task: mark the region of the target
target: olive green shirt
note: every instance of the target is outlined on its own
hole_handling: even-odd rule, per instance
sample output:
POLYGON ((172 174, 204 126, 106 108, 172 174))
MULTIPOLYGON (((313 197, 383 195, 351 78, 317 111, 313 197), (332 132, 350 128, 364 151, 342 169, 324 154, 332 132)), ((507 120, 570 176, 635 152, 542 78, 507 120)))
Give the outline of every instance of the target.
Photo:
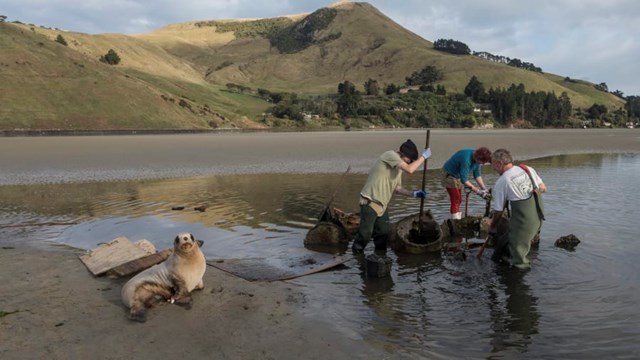
POLYGON ((401 179, 402 171, 399 166, 403 161, 400 156, 396 151, 390 150, 382 154, 378 159, 369 172, 367 181, 361 191, 361 196, 380 206, 371 206, 380 217, 385 212, 396 188, 401 185, 401 179))

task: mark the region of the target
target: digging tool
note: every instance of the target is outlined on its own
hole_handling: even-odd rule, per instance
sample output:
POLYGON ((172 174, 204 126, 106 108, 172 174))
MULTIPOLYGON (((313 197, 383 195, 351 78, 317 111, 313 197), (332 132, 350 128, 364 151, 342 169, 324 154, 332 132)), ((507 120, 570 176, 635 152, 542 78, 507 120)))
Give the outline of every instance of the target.
POLYGON ((323 209, 318 218, 320 222, 327 219, 323 219, 325 218, 328 210, 330 216, 328 217, 333 217, 333 212, 330 208, 330 207, 333 202, 335 197, 351 168, 350 164, 347 169, 339 181, 331 197, 323 209))
MULTIPOLYGON (((428 159, 425 159, 424 164, 423 172, 422 185, 421 189, 424 193, 425 190, 426 182, 426 177, 427 165, 428 159)), ((418 219, 418 223, 422 224, 421 223, 424 206, 424 202, 425 198, 421 198, 420 206, 420 210, 418 219)), ((426 135, 426 144, 425 148, 429 148, 430 138, 430 129, 428 129, 426 135)))
POLYGON ((470 195, 472 190, 468 187, 466 187, 465 190, 466 195, 465 198, 465 210, 464 214, 465 218, 468 216, 468 212, 469 198, 470 195))
POLYGON ((492 195, 492 191, 491 187, 488 191, 488 195, 485 198, 486 203, 485 206, 485 212, 483 216, 485 217, 489 217, 491 213, 491 205, 492 195))
POLYGON ((477 258, 479 259, 481 258, 484 251, 488 243, 491 238, 491 235, 487 235, 487 236, 479 251, 477 255, 477 258))
MULTIPOLYGON (((421 198, 419 214, 418 215, 418 219, 412 222, 412 228, 410 232, 415 238, 419 239, 418 243, 426 243, 424 238, 430 234, 428 227, 428 224, 424 224, 422 220, 424 209, 424 202, 425 198, 421 198)), ((423 192, 425 191, 426 183, 427 159, 425 159, 424 163, 422 183, 422 187, 421 188, 423 192)), ((429 146, 430 140, 430 129, 428 129, 426 135, 426 148, 430 147, 429 146)))

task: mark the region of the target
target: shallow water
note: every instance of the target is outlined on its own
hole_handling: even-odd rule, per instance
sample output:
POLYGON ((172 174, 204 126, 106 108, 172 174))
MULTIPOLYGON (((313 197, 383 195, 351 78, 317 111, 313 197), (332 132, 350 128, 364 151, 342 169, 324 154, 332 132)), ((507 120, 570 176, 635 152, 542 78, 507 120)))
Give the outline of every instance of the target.
MULTIPOLYGON (((371 345, 390 352, 394 358, 639 358, 640 327, 640 265, 636 262, 640 249, 637 244, 640 195, 634 188, 640 173, 640 154, 588 154, 549 157, 526 162, 541 174, 550 191, 544 195, 546 215, 540 248, 531 254, 532 268, 526 272, 497 270, 489 259, 492 250, 487 250, 482 260, 475 259, 476 250, 468 250, 466 262, 446 255, 416 256, 389 254, 394 263, 390 278, 365 279, 358 259, 350 259, 344 267, 288 281, 305 292, 304 310, 310 318, 334 322, 347 337, 367 339, 371 345), (552 246, 556 238, 573 233, 583 242, 572 252, 552 246)), ((304 252, 303 239, 341 179, 341 174, 271 174, 263 175, 232 175, 153 180, 37 185, 0 186, 0 225, 67 223, 72 225, 0 227, 0 239, 23 239, 37 244, 55 242, 89 250, 122 234, 132 240, 149 239, 159 248, 169 247, 176 233, 187 230, 206 242, 203 249, 209 259, 260 257, 281 257, 304 252), (205 212, 194 211, 196 206, 206 206, 205 212), (171 210, 180 205, 184 210, 171 210)), ((333 203, 347 212, 357 212, 357 193, 367 177, 363 174, 348 174, 333 203)), ((442 221, 448 210, 448 201, 437 180, 438 170, 427 172, 427 188, 432 191, 425 205, 442 221)), ((390 209, 393 222, 418 211, 420 201, 396 195, 390 209)), ((476 215, 484 212, 484 202, 471 195, 468 213, 476 215)), ((420 188, 422 175, 403 176, 406 188, 420 188)), ((484 174, 488 184, 494 184, 496 177, 487 166, 484 174)))

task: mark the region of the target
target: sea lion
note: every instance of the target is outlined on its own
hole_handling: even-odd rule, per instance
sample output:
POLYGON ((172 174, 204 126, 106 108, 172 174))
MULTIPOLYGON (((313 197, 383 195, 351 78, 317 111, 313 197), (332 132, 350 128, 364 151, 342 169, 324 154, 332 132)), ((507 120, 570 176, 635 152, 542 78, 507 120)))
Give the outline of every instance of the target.
POLYGON ((156 304, 162 300, 190 307, 192 302, 190 294, 193 289, 203 289, 203 278, 206 268, 205 258, 200 248, 202 241, 196 240, 191 233, 179 233, 174 240, 174 251, 165 261, 141 272, 129 280, 123 287, 121 293, 123 303, 130 309, 129 319, 143 323, 146 319, 146 309, 156 304))

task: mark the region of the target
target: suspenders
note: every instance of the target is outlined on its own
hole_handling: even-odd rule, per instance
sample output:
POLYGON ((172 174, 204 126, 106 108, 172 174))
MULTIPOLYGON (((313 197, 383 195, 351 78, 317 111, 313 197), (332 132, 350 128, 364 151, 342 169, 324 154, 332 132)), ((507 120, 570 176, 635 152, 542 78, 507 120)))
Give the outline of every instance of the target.
POLYGON ((533 179, 528 167, 523 164, 517 165, 524 170, 527 174, 528 175, 533 187, 533 195, 536 203, 536 207, 538 215, 541 220, 546 220, 543 213, 542 209, 539 203, 538 194, 536 190, 538 189, 537 185, 533 179))

